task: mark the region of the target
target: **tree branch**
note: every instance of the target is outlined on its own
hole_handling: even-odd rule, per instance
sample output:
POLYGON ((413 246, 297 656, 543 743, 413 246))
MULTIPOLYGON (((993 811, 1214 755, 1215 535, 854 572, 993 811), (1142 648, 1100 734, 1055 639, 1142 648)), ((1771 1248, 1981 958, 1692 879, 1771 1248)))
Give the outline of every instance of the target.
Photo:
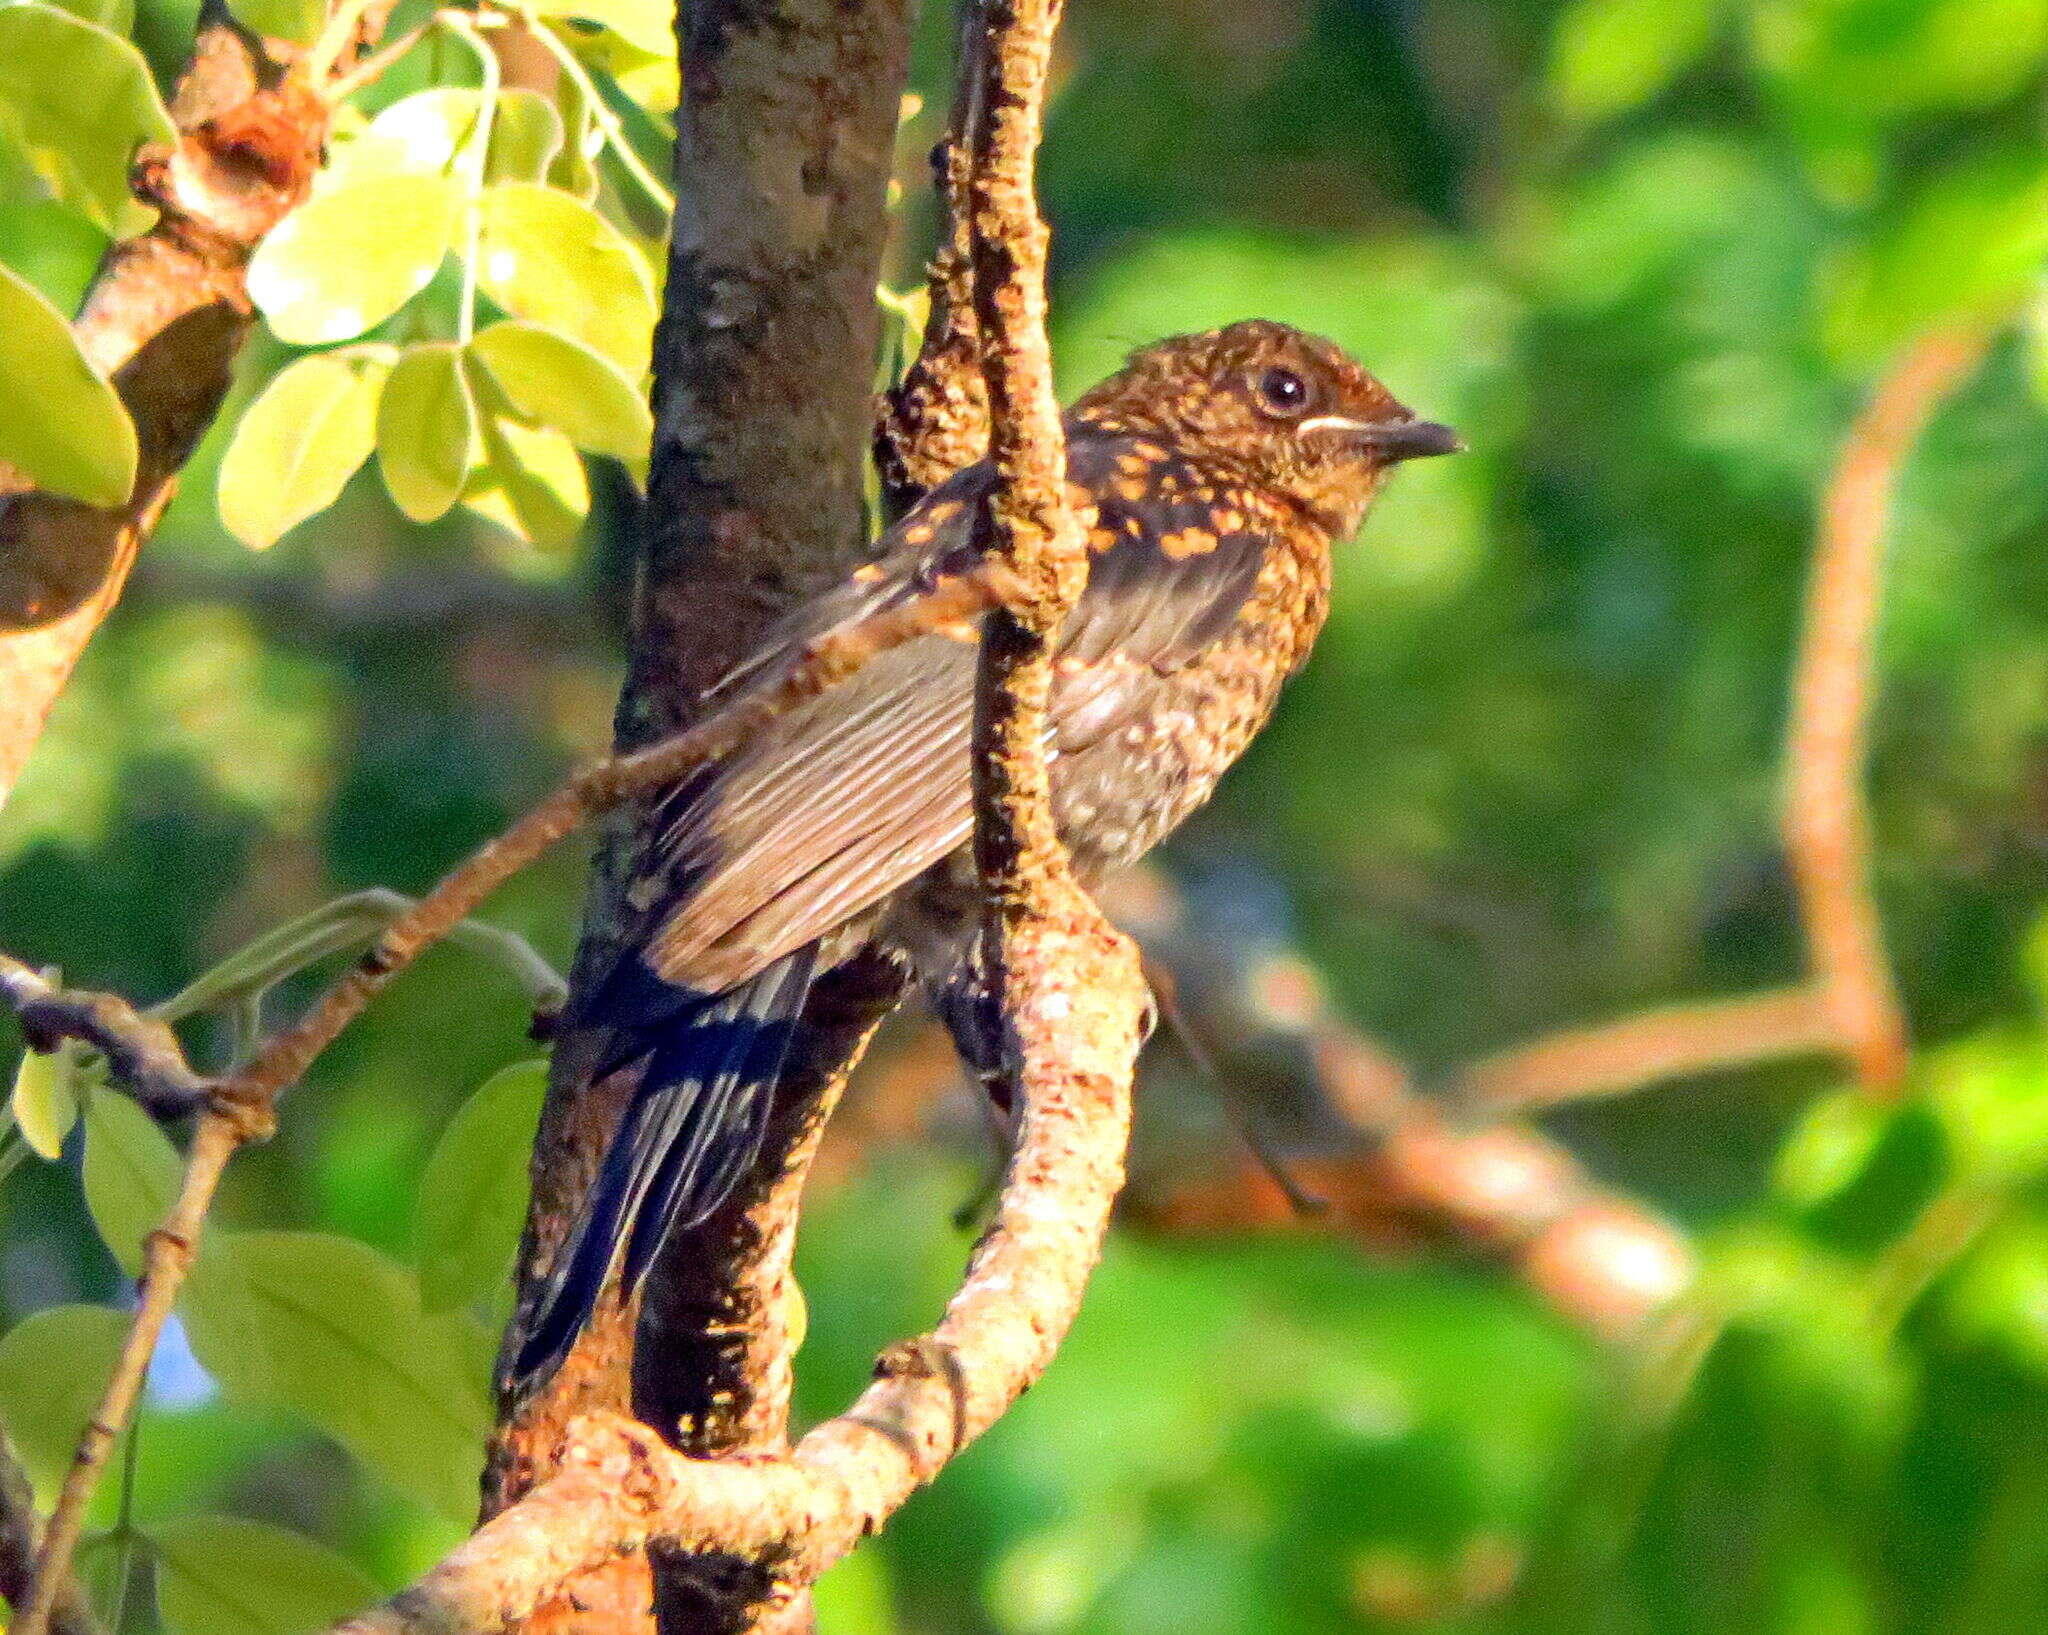
MULTIPOLYGON (((253 248, 307 195, 329 129, 332 105, 321 87, 284 68, 220 11, 210 12, 171 104, 177 143, 139 152, 133 170, 133 192, 160 212, 154 227, 110 250, 73 330, 92 366, 110 378, 135 423, 141 458, 128 504, 103 510, 33 488, 15 472, 0 466, 0 802, 10 792, 83 648, 118 599, 135 556, 172 497, 176 476, 225 399, 236 357, 254 319, 243 278, 253 248)), ((340 59, 344 67, 381 32, 394 0, 360 5, 340 59)))
MULTIPOLYGON (((42 1547, 43 1531, 35 1510, 33 1490, 4 1430, 0 1428, 0 1597, 16 1608, 23 1606, 29 1595, 35 1561, 42 1547)), ((52 1635, 100 1635, 99 1627, 79 1587, 67 1576, 54 1598, 49 1624, 52 1635)))
POLYGON ((689 732, 633 753, 607 757, 585 768, 396 916, 368 950, 298 1023, 267 1040, 244 1070, 224 1081, 208 1080, 192 1071, 169 1028, 115 997, 61 991, 19 961, 0 954, 0 994, 19 1010, 32 1044, 41 1049, 62 1037, 80 1038, 105 1052, 117 1085, 148 1105, 182 1111, 204 1098, 180 1195, 170 1217, 148 1240, 136 1318, 60 1494, 38 1569, 36 1593, 22 1613, 16 1635, 44 1635, 57 1586, 66 1583, 84 1512, 113 1441, 128 1422, 151 1356, 192 1260, 202 1224, 227 1161, 242 1144, 269 1136, 278 1099, 391 979, 458 926, 489 893, 587 820, 646 790, 662 786, 738 744, 782 713, 849 676, 876 655, 915 636, 995 608, 1013 580, 1001 563, 944 581, 917 599, 821 637, 784 673, 689 732))
POLYGON ((1875 636, 1882 592, 1883 542, 1898 474, 1931 413, 1981 358, 1986 338, 1974 332, 1938 331, 1911 344, 1883 378, 1849 435, 1822 506, 1788 729, 1782 838, 1799 896, 1818 1003, 1868 1093, 1894 1093, 1908 1065, 1907 1030, 1884 949, 1882 927, 1871 888, 1870 823, 1864 787, 1869 718, 1875 693, 1875 636))

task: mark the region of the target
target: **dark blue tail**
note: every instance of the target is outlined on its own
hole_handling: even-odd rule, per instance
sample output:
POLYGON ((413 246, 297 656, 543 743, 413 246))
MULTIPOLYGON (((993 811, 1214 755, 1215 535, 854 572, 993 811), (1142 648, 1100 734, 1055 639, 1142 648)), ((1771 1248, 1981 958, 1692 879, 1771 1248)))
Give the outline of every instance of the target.
POLYGON ((701 1222, 722 1204, 758 1155, 775 1091, 815 969, 814 947, 790 954, 730 991, 708 996, 667 987, 668 1013, 654 1023, 626 1027, 598 1069, 598 1077, 643 1059, 640 1080, 572 1234, 535 1301, 527 1331, 513 1364, 511 1386, 520 1394, 551 1375, 586 1324, 615 1265, 621 1264, 624 1291, 634 1293, 669 1234, 701 1222))

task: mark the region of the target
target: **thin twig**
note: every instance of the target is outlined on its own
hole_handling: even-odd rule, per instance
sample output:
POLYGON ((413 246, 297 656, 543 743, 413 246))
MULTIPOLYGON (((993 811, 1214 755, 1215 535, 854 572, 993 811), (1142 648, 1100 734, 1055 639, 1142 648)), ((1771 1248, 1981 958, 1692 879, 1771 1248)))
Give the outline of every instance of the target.
POLYGON ((1810 985, 1720 1000, 1656 1008, 1612 1022, 1563 1031, 1483 1057, 1458 1073, 1458 1088, 1471 1103, 1492 1112, 1531 1111, 1573 1100, 1615 1095, 1663 1080, 1838 1049, 1840 1036, 1810 985))
MULTIPOLYGON (((36 1559, 44 1532, 35 1509, 33 1489, 4 1429, 0 1427, 0 1597, 17 1607, 26 1600, 36 1559)), ((98 1626, 78 1585, 67 1577, 57 1597, 50 1620, 51 1635, 100 1635, 98 1626)))
POLYGON ((106 1057, 115 1083, 158 1116, 167 1117, 187 1112, 204 1102, 212 1090, 212 1082, 192 1070, 174 1033, 163 1021, 144 1015, 118 996, 60 988, 17 959, 0 952, 0 994, 15 1010, 30 1049, 49 1052, 64 1038, 87 1043, 106 1057))
POLYGON ((194 1255, 208 1208, 227 1161, 243 1142, 263 1132, 265 1122, 256 1111, 224 1104, 200 1118, 178 1197, 166 1221, 147 1238, 138 1307, 111 1379, 81 1439, 52 1514, 30 1595, 15 1627, 15 1635, 45 1635, 65 1583, 97 1478, 115 1441, 129 1422, 157 1342, 194 1255))
POLYGON ((1810 969, 1824 1011, 1868 1092, 1893 1093, 1908 1067, 1908 1040, 1871 887, 1870 822, 1864 785, 1869 720, 1875 691, 1874 651, 1882 584, 1883 542, 1898 474, 1929 416, 1981 358, 1986 341, 1978 332, 1943 330, 1926 335, 1908 347, 1882 381, 1848 437, 1822 505, 1787 735, 1782 837, 1801 903, 1810 969))

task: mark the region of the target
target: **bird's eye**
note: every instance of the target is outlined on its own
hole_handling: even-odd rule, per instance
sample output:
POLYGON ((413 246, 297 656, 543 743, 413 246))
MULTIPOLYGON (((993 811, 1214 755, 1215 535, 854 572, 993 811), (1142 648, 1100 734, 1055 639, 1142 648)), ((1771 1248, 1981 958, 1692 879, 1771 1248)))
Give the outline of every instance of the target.
POLYGON ((1309 407, 1311 396, 1310 388, 1300 375, 1287 368, 1275 366, 1264 370, 1257 379, 1256 388, 1260 405, 1270 414, 1290 418, 1301 414, 1309 407))

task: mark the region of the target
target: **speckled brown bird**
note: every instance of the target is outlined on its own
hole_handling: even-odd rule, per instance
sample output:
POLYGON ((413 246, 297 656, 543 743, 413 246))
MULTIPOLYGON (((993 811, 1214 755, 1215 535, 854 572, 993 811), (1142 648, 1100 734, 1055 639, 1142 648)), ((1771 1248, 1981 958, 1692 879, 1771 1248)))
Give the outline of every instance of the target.
MULTIPOLYGON (((564 1026, 604 1031, 599 1072, 638 1066, 638 1086, 569 1243, 535 1293, 512 1383, 537 1383, 565 1354, 614 1268, 634 1287, 668 1233, 706 1218, 753 1163, 808 989, 817 976, 876 942, 908 960, 976 1066, 993 1067, 976 999, 969 741, 978 631, 967 625, 898 646, 675 790, 656 811, 651 864, 633 898, 649 933, 585 991, 564 1026)), ((1283 683, 1303 662, 1326 616, 1332 547, 1352 534, 1392 465, 1460 447, 1448 428, 1417 418, 1333 344, 1273 322, 1252 321, 1147 346, 1077 403, 1066 418, 1068 484, 1087 528, 1092 559, 1085 593, 1060 636, 1051 718, 1052 784, 1059 828, 1084 879, 1136 860, 1199 805, 1267 718, 1283 683)), ((786 621, 725 691, 766 683, 820 633, 876 613, 969 566, 986 547, 990 467, 977 463, 940 485, 880 540, 872 561, 786 621)))

